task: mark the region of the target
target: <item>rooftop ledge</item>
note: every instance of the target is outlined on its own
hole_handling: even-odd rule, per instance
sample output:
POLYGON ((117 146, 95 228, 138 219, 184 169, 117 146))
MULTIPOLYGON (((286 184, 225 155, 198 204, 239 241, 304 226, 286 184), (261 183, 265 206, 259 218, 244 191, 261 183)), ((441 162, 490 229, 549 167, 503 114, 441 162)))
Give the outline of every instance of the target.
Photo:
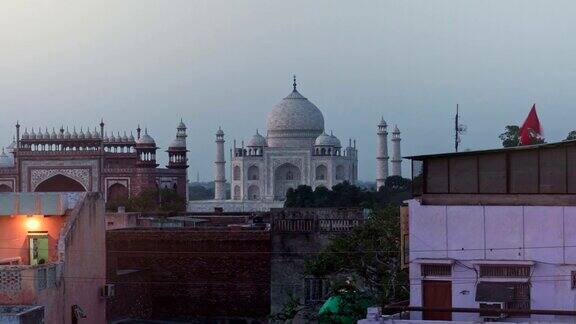
POLYGON ((84 197, 85 193, 81 192, 71 192, 51 193, 20 192, 18 193, 0 193, 0 216, 23 215, 64 215, 66 211, 74 208, 78 202, 84 197))

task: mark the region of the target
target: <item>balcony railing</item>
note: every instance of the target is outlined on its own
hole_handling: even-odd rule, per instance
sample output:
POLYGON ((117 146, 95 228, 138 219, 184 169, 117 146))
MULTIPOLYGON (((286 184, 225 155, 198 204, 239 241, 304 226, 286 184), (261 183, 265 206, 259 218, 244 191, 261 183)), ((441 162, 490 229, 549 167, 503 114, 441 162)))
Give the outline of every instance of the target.
POLYGON ((36 293, 48 289, 56 288, 60 284, 61 265, 63 263, 50 263, 48 264, 34 266, 28 265, 14 265, 0 266, 0 295, 9 294, 15 294, 25 292, 32 292, 34 296, 36 293))

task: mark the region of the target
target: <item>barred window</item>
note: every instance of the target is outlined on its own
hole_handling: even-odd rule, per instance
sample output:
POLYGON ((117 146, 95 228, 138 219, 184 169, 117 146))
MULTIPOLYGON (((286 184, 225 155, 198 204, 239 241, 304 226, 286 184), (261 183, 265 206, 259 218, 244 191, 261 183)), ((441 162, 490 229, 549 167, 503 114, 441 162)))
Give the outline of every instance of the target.
MULTIPOLYGON (((513 301, 506 303, 506 309, 523 310, 531 310, 530 295, 530 283, 514 283, 513 301)), ((510 317, 530 317, 530 314, 509 314, 510 317)))
POLYGON ((305 293, 304 300, 306 305, 315 304, 320 303, 325 301, 328 295, 329 291, 329 281, 325 278, 308 277, 310 278, 305 278, 305 293))
POLYGON ((480 277, 504 277, 513 278, 530 277, 530 266, 524 265, 480 265, 480 277))
POLYGON ((422 264, 421 267, 421 274, 423 277, 430 276, 434 276, 447 277, 451 276, 451 271, 452 265, 450 264, 422 264))

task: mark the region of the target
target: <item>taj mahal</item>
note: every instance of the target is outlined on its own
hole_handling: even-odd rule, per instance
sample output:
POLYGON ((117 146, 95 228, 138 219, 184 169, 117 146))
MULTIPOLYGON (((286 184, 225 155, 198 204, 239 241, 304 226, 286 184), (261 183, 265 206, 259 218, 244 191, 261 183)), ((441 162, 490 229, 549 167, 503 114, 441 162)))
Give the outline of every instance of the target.
MULTIPOLYGON (((292 91, 271 109, 267 117, 267 131, 265 136, 258 131, 245 143, 234 140, 229 155, 230 199, 227 199, 226 173, 225 134, 221 127, 216 131, 215 188, 214 200, 189 201, 189 211, 256 211, 283 206, 287 190, 306 184, 314 189, 321 186, 330 188, 345 181, 355 185, 358 180, 358 151, 356 147, 356 140, 349 139, 346 147, 342 147, 342 141, 331 132, 326 132, 323 114, 319 108, 300 93, 297 88, 296 78, 294 77, 292 91)), ((381 187, 388 176, 387 126, 383 118, 377 126, 378 143, 377 152, 377 186, 381 187)), ((393 151, 391 175, 401 175, 400 140, 400 132, 396 126, 392 136, 393 151)))

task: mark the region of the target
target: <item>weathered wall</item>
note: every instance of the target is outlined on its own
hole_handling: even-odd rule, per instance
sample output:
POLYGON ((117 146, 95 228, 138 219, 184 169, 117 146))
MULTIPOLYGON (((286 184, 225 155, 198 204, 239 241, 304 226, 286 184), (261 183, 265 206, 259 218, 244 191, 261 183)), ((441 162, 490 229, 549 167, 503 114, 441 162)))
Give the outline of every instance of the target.
MULTIPOLYGON (((410 306, 421 306, 422 299, 420 267, 414 260, 429 258, 458 260, 452 271, 452 285, 453 307, 479 307, 475 301, 476 281, 476 272, 470 269, 476 260, 534 261, 531 279, 531 309, 573 310, 576 300, 576 296, 571 288, 571 271, 576 271, 576 207, 520 206, 422 206, 415 199, 409 202, 410 275, 411 279, 410 306)), ((574 319, 550 316, 532 315, 531 320, 549 320, 574 321, 574 319)), ((477 319, 477 314, 462 314, 454 313, 453 320, 466 320, 477 319)), ((414 312, 412 318, 419 318, 420 312, 414 312)))
POLYGON ((60 253, 64 253, 64 265, 63 269, 64 283, 64 308, 62 312, 66 321, 46 322, 50 323, 70 323, 71 319, 70 313, 73 305, 80 306, 88 318, 81 320, 87 323, 106 323, 106 300, 101 297, 101 290, 106 282, 106 260, 104 199, 100 193, 89 193, 84 200, 75 208, 62 232, 59 244, 60 253))
POLYGON ((57 258, 57 241, 59 237, 60 230, 66 220, 66 216, 52 216, 48 217, 40 216, 29 217, 22 215, 17 215, 12 217, 6 216, 0 217, 0 242, 2 242, 2 247, 0 250, 0 259, 17 257, 21 257, 21 264, 29 264, 30 254, 30 250, 28 236, 28 231, 48 231, 49 253, 50 261, 55 261, 57 258))
POLYGON ((113 320, 129 317, 151 319, 170 319, 191 320, 201 318, 248 318, 265 319, 269 312, 270 258, 270 235, 268 231, 244 231, 176 229, 141 228, 111 230, 107 232, 108 266, 108 281, 116 285, 116 297, 108 302, 108 319, 113 320))
MULTIPOLYGON (((285 208, 285 209, 271 209, 272 233, 271 290, 270 294, 271 302, 271 314, 277 313, 288 302, 292 296, 304 303, 305 286, 304 282, 305 274, 305 263, 308 258, 312 258, 326 246, 328 245, 333 235, 345 235, 355 226, 363 222, 364 218, 361 208, 285 208)), ((313 311, 317 305, 312 305, 307 311, 313 311)))

